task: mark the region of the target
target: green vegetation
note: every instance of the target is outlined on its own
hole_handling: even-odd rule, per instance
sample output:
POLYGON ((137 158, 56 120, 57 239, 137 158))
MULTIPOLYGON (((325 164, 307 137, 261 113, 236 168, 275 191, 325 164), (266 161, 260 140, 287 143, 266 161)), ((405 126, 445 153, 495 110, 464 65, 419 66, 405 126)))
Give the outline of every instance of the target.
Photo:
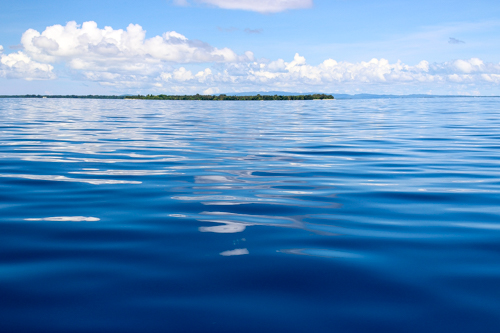
POLYGON ((260 95, 260 94, 252 96, 230 96, 223 94, 217 96, 215 95, 158 95, 156 96, 152 95, 140 96, 142 95, 134 96, 129 96, 125 98, 130 99, 160 100, 218 100, 241 101, 251 101, 260 100, 258 101, 267 100, 265 101, 274 100, 312 100, 335 99, 332 95, 321 94, 303 95, 290 96, 274 95, 275 96, 267 95, 260 95))
POLYGON ((334 99, 333 95, 320 94, 298 95, 293 96, 273 95, 275 96, 267 95, 239 96, 229 96, 224 94, 218 95, 166 95, 160 94, 162 95, 145 95, 147 96, 139 95, 134 96, 96 95, 0 95, 0 98, 66 98, 89 99, 129 99, 152 100, 213 100, 217 101, 221 100, 238 101, 247 101, 292 100, 313 100, 334 99))

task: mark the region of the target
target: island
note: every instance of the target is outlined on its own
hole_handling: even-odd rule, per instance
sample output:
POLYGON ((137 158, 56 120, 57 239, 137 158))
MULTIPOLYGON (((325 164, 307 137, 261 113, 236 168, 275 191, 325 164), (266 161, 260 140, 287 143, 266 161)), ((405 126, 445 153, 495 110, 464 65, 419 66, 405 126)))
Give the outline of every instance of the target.
POLYGON ((218 95, 202 95, 198 94, 194 95, 153 95, 149 94, 147 95, 124 95, 120 96, 110 95, 0 95, 0 98, 64 98, 87 99, 113 99, 136 100, 195 100, 218 101, 257 101, 290 100, 332 100, 335 98, 331 95, 325 94, 289 95, 263 95, 239 96, 222 94, 218 95))
POLYGON ((126 99, 134 99, 157 100, 213 100, 217 101, 221 100, 238 101, 255 101, 290 100, 317 100, 334 99, 333 95, 320 94, 298 95, 291 95, 287 96, 279 95, 260 95, 260 94, 249 96, 239 96, 222 94, 218 95, 203 95, 198 94, 194 95, 152 95, 140 96, 142 95, 134 96, 127 96, 126 99))

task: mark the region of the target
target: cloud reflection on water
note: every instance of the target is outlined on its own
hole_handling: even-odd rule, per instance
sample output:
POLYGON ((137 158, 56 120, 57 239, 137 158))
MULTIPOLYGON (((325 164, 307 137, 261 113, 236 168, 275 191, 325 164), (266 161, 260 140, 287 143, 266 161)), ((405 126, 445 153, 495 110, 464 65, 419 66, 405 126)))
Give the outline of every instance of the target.
POLYGON ((245 249, 238 249, 227 251, 225 251, 220 253, 221 256, 236 256, 245 255, 249 254, 249 253, 248 249, 244 248, 245 249))
POLYGON ((229 222, 221 222, 219 223, 224 223, 223 225, 208 227, 199 227, 199 231, 202 232, 224 233, 237 233, 242 232, 247 228, 245 227, 250 226, 254 224, 235 223, 229 222))

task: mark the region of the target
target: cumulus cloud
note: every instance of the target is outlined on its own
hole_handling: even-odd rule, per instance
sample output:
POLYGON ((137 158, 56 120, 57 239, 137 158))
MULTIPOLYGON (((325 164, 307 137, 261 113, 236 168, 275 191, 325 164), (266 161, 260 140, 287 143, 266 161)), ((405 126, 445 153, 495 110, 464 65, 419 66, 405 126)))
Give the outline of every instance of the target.
POLYGON ((399 62, 391 63, 385 59, 375 59, 365 62, 338 62, 332 59, 328 59, 315 66, 309 65, 304 57, 296 54, 292 60, 288 62, 282 59, 270 62, 263 62, 231 63, 225 64, 217 70, 206 69, 195 74, 183 67, 170 72, 163 72, 156 83, 164 88, 175 86, 178 90, 183 87, 187 90, 197 87, 198 91, 207 86, 212 92, 215 86, 224 91, 254 89, 264 89, 273 90, 277 89, 300 90, 306 89, 315 91, 350 86, 398 86, 405 85, 409 86, 455 84, 500 84, 500 64, 486 63, 476 58, 440 63, 431 63, 424 61, 412 66, 399 62))
MULTIPOLYGON (((276 13, 291 9, 297 9, 310 8, 313 4, 313 0, 194 0, 195 2, 207 4, 219 7, 225 9, 230 9, 254 11, 262 13, 276 13)), ((188 0, 174 0, 175 4, 184 6, 188 5, 188 0)))
POLYGON ((65 62, 73 69, 78 70, 120 72, 147 74, 158 71, 163 63, 209 63, 244 61, 249 60, 254 56, 249 53, 240 56, 228 48, 219 49, 201 41, 191 40, 175 31, 167 32, 160 36, 146 38, 146 31, 139 25, 130 24, 126 30, 109 28, 100 29, 94 21, 84 22, 81 26, 72 20, 64 26, 60 25, 49 26, 41 33, 32 29, 26 30, 21 39, 25 52, 31 56, 34 60, 47 63, 65 62))
POLYGON ((7 78, 21 78, 29 80, 56 78, 53 65, 59 63, 70 69, 66 72, 76 80, 91 81, 121 89, 142 88, 163 93, 186 93, 257 90, 332 91, 349 87, 363 88, 370 87, 408 87, 412 88, 451 85, 459 86, 485 85, 489 87, 500 84, 500 64, 485 62, 479 58, 461 59, 433 64, 425 60, 413 65, 381 59, 357 62, 337 61, 329 58, 318 64, 309 64, 305 58, 298 54, 289 59, 265 60, 256 60, 251 51, 239 55, 228 48, 217 48, 200 41, 192 40, 174 31, 146 39, 146 33, 141 26, 130 24, 126 30, 109 28, 100 29, 95 22, 85 22, 81 26, 72 21, 65 25, 48 26, 42 33, 32 29, 27 30, 22 37, 23 50, 8 54, 4 54, 4 48, 0 45, 0 76, 7 78))
POLYGON ((213 93, 222 91, 273 90, 280 89, 298 91, 323 91, 349 87, 403 87, 436 86, 464 84, 500 84, 500 64, 486 63, 476 58, 440 63, 431 63, 424 61, 412 66, 399 62, 391 63, 385 59, 375 59, 365 62, 338 62, 330 58, 315 66, 308 64, 305 58, 297 53, 291 61, 279 60, 268 62, 259 61, 221 64, 199 71, 192 71, 184 66, 161 72, 154 78, 146 76, 96 73, 86 78, 105 84, 126 87, 134 87, 141 86, 174 93, 194 93, 202 91, 213 93))
POLYGON ((486 64, 481 60, 477 58, 472 58, 468 60, 456 60, 450 63, 446 62, 440 66, 438 64, 435 68, 437 70, 441 68, 447 69, 453 71, 457 71, 460 73, 465 73, 467 74, 475 72, 482 72, 486 71, 491 72, 491 71, 495 72, 498 67, 491 64, 486 64))
POLYGON ((214 88, 209 88, 203 91, 203 94, 206 95, 212 95, 220 93, 220 89, 216 87, 214 88))
POLYGON ((12 53, 8 55, 3 55, 3 46, 0 45, 0 77, 13 78, 17 78, 29 80, 52 79, 56 77, 53 72, 53 66, 49 64, 44 64, 34 61, 23 52, 12 53))
POLYGON ((188 81, 194 79, 195 77, 192 73, 191 71, 187 70, 183 67, 180 68, 175 70, 171 73, 162 73, 160 76, 162 80, 167 81, 172 80, 180 82, 188 81))

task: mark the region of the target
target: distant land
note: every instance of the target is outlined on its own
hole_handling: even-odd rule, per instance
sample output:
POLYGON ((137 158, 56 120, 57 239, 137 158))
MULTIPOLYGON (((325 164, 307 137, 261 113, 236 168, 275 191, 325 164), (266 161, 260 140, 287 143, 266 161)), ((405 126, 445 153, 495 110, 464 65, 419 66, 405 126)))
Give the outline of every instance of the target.
POLYGON ((459 95, 435 95, 421 94, 399 95, 388 95, 366 94, 357 94, 353 95, 345 94, 335 94, 335 99, 390 99, 413 98, 471 98, 482 97, 480 98, 489 97, 500 97, 500 96, 481 96, 459 95))
MULTIPOLYGON (((418 94, 401 95, 381 94, 331 94, 337 99, 374 99, 397 98, 446 98, 467 97, 471 98, 476 97, 500 97, 500 96, 481 96, 459 95, 440 95, 418 94)), ((287 96, 302 95, 307 93, 287 92, 281 91, 270 91, 268 92, 253 92, 231 93, 226 93, 226 95, 231 96, 256 95, 256 94, 265 95, 278 95, 287 96)), ((313 93, 308 93, 309 94, 315 94, 313 93)))
POLYGON ((223 94, 217 95, 202 95, 198 94, 194 95, 153 95, 150 94, 146 95, 124 95, 120 96, 100 95, 9 95, 0 96, 0 98, 45 98, 56 99, 61 98, 84 99, 113 99, 136 100, 193 100, 216 101, 263 101, 306 100, 332 100, 335 98, 331 95, 323 94, 301 94, 279 95, 275 94, 271 95, 265 94, 266 95, 257 94, 253 95, 245 94, 236 96, 223 94))
POLYGON ((302 93, 278 91, 270 91, 266 92, 246 92, 208 95, 166 95, 162 94, 158 95, 132 95, 128 94, 124 95, 36 95, 32 94, 26 95, 0 95, 0 98, 64 98, 87 99, 135 99, 158 100, 302 100, 325 99, 336 99, 340 100, 351 99, 384 99, 437 98, 482 98, 491 97, 498 98, 499 96, 481 96, 459 95, 439 95, 417 94, 404 95, 362 94, 335 94, 313 93, 302 93))
POLYGON ((280 95, 276 94, 270 95, 253 94, 233 95, 219 94, 221 95, 202 95, 198 94, 194 95, 164 95, 148 95, 144 96, 140 95, 126 97, 126 99, 160 100, 213 100, 236 101, 259 101, 266 100, 264 101, 298 100, 332 100, 335 98, 331 95, 322 94, 280 95))

